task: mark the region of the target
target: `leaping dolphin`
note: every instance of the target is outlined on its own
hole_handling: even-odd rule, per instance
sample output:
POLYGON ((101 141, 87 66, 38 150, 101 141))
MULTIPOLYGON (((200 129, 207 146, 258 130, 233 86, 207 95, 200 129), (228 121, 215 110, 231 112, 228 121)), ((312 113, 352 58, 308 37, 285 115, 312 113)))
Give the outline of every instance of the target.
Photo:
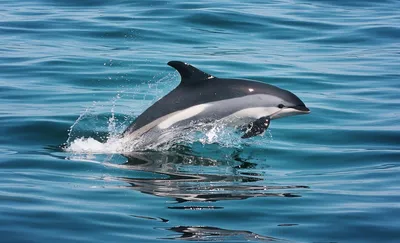
POLYGON ((176 88, 155 103, 146 110, 124 131, 123 136, 134 139, 141 138, 150 134, 155 140, 163 132, 169 129, 188 126, 198 122, 207 122, 221 121, 241 127, 243 132, 242 138, 246 138, 262 134, 269 126, 270 120, 288 116, 310 113, 310 111, 305 105, 297 96, 290 92, 272 85, 256 81, 240 79, 228 79, 218 78, 202 71, 187 63, 176 61, 171 61, 167 64, 176 69, 179 73, 181 77, 181 82, 176 88))

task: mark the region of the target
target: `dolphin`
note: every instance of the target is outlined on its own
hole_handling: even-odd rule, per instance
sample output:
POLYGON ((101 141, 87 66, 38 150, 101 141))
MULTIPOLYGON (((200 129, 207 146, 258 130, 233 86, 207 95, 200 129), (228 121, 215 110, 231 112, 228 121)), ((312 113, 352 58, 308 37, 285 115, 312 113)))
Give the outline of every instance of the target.
POLYGON ((302 101, 294 94, 288 91, 266 83, 251 80, 218 78, 200 70, 190 64, 179 61, 171 61, 167 64, 176 69, 179 73, 181 77, 180 84, 172 91, 156 102, 141 114, 122 134, 126 138, 135 139, 147 137, 146 140, 156 140, 164 132, 170 129, 183 128, 194 125, 199 122, 208 123, 218 121, 240 128, 244 133, 242 138, 249 138, 263 133, 268 127, 271 120, 283 117, 309 113, 310 111, 302 101))

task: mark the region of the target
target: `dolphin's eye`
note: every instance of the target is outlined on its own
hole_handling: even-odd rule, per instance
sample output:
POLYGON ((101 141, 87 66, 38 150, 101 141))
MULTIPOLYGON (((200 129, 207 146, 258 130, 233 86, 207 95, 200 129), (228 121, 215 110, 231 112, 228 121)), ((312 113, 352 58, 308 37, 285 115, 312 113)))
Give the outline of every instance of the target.
POLYGON ((279 104, 278 107, 278 108, 282 108, 285 107, 283 104, 279 104))

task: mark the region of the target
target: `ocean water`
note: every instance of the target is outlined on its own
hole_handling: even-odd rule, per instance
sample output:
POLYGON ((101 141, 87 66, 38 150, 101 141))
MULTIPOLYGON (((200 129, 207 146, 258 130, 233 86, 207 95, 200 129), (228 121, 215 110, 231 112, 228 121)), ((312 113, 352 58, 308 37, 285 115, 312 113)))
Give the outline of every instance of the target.
POLYGON ((396 0, 367 1, 299 0, 249 1, 228 0, 218 1, 168 1, 28 0, 18 1, 2 0, 0 12, 0 242, 157 242, 190 241, 213 242, 361 242, 400 242, 400 2, 396 0), (217 77, 254 79, 289 90, 299 96, 311 110, 311 114, 274 120, 264 136, 241 141, 229 128, 219 127, 184 139, 183 144, 137 150, 123 147, 117 137, 137 116, 158 99, 179 84, 179 74, 165 64, 171 59, 187 62, 217 77))

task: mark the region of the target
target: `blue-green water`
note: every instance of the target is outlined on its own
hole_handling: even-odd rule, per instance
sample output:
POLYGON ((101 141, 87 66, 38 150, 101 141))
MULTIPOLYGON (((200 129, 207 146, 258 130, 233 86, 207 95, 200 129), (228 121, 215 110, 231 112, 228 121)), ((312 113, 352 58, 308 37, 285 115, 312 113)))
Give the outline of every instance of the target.
POLYGON ((288 0, 266 1, 198 1, 194 2, 166 1, 53 1, 49 0, 1 1, 0 24, 0 242, 147 242, 198 241, 251 242, 400 242, 400 147, 400 2, 395 0, 379 1, 288 0), (172 59, 188 62, 218 77, 255 79, 287 89, 299 96, 313 112, 308 115, 274 120, 265 136, 243 141, 225 131, 218 131, 190 141, 183 147, 121 155, 124 149, 113 139, 146 108, 176 86, 180 80, 178 74, 165 64, 172 59), (59 148, 66 143, 67 151, 59 148), (94 141, 109 141, 105 145, 94 141))

